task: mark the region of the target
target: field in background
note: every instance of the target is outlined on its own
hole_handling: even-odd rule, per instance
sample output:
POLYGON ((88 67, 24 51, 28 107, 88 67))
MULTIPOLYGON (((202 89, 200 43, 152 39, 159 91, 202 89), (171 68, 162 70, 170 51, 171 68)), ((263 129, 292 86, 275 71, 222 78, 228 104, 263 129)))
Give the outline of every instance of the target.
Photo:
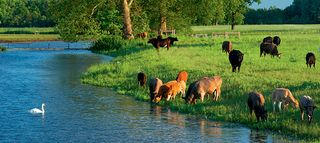
POLYGON ((41 41, 54 41, 59 39, 59 35, 57 33, 54 28, 39 28, 33 27, 35 28, 0 28, 0 42, 22 42, 41 41))
MULTIPOLYGON (((319 59, 320 38, 319 25, 285 25, 269 26, 264 25, 260 26, 237 26, 238 30, 250 31, 250 34, 242 34, 240 40, 236 37, 231 37, 227 39, 223 37, 218 37, 198 38, 181 35, 177 35, 179 41, 168 51, 164 48, 160 50, 160 55, 156 51, 147 41, 132 41, 127 48, 107 53, 115 57, 111 62, 93 66, 82 77, 83 82, 94 85, 110 87, 119 93, 132 96, 139 100, 145 101, 149 101, 148 90, 138 87, 136 76, 138 72, 142 71, 146 73, 149 79, 156 76, 166 82, 174 80, 178 72, 185 69, 189 74, 188 85, 192 82, 202 77, 209 76, 220 75, 223 79, 221 99, 218 102, 208 101, 194 105, 188 105, 180 98, 170 102, 161 102, 160 105, 167 106, 179 112, 198 115, 208 119, 242 123, 252 128, 259 129, 266 129, 310 140, 320 140, 320 110, 317 108, 314 114, 314 121, 310 126, 305 122, 301 122, 299 109, 288 108, 290 109, 281 113, 272 113, 271 93, 275 88, 280 87, 289 88, 296 98, 306 95, 313 97, 317 105, 320 106, 320 71, 318 65, 314 68, 307 68, 305 61, 305 56, 307 52, 312 51, 316 54, 317 59, 319 59), (263 122, 257 123, 254 116, 250 117, 248 108, 246 104, 247 94, 252 91, 257 91, 262 93, 266 99, 266 107, 269 112, 269 117, 267 122, 263 122), (241 50, 244 54, 244 60, 240 73, 232 73, 230 64, 227 55, 221 51, 221 44, 225 40, 230 40, 233 42, 233 48, 241 50), (271 58, 269 54, 265 57, 259 57, 259 45, 264 37, 279 35, 282 40, 279 50, 282 54, 281 59, 275 58, 271 58)), ((214 26, 202 27, 198 26, 192 28, 197 32, 209 32, 216 31, 214 26)), ((217 26, 221 31, 228 26, 217 26)))

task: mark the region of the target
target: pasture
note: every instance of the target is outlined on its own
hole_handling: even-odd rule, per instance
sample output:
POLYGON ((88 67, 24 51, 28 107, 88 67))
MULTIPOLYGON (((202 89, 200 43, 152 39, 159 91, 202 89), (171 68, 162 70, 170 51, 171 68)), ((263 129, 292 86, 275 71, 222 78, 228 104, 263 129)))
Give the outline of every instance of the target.
MULTIPOLYGON (((84 83, 112 88, 119 93, 132 96, 138 100, 149 102, 148 88, 142 88, 138 86, 137 75, 142 70, 147 76, 149 80, 152 77, 158 77, 165 83, 175 79, 179 71, 184 70, 188 72, 189 76, 187 86, 192 82, 202 77, 209 76, 220 75, 223 79, 221 96, 217 102, 210 100, 206 100, 202 103, 198 102, 194 105, 185 104, 184 99, 178 98, 173 101, 167 102, 163 101, 158 104, 165 106, 182 113, 193 114, 207 119, 241 123, 251 128, 263 130, 271 130, 277 133, 289 135, 300 138, 313 141, 320 140, 320 109, 316 107, 313 121, 310 126, 306 121, 300 122, 300 109, 294 109, 290 106, 287 111, 272 113, 271 95, 273 90, 278 87, 288 88, 297 99, 304 95, 309 95, 314 99, 317 106, 320 107, 320 71, 319 67, 320 51, 320 32, 319 25, 242 25, 235 28, 242 33, 240 39, 235 36, 228 39, 221 37, 211 38, 199 38, 186 36, 187 34, 176 35, 179 41, 167 51, 165 48, 160 48, 159 55, 151 44, 147 44, 147 40, 138 40, 130 41, 126 48, 116 51, 105 53, 116 57, 110 62, 93 66, 81 77, 84 83), (250 116, 247 104, 248 93, 252 91, 256 91, 260 92, 264 95, 268 112, 268 121, 257 123, 255 116, 250 116), (244 55, 240 73, 232 73, 227 54, 221 50, 222 41, 231 40, 233 49, 240 50, 244 55), (269 54, 265 57, 260 57, 260 51, 259 46, 265 36, 274 36, 276 35, 280 36, 281 43, 278 49, 281 54, 281 58, 272 58, 269 54), (305 57, 308 51, 313 51, 317 57, 316 68, 307 68, 305 57)), ((226 31, 231 27, 227 26, 198 26, 192 28, 194 33, 210 33, 218 31, 226 31)))
POLYGON ((59 39, 59 35, 57 33, 54 28, 36 28, 38 27, 30 28, 13 28, 9 27, 11 28, 0 28, 0 42, 20 42, 39 41, 54 41, 59 39))

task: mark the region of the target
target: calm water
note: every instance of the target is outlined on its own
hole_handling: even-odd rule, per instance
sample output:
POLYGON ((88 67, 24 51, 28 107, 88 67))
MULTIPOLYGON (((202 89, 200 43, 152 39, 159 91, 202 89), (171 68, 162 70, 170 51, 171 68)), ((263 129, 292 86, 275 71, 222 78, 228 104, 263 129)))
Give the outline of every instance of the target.
POLYGON ((108 61, 108 57, 92 54, 87 51, 9 51, 9 52, 0 53, 0 109, 1 116, 0 121, 0 142, 288 142, 281 139, 281 137, 272 135, 265 132, 257 132, 238 125, 226 123, 213 122, 186 115, 182 115, 159 106, 152 106, 148 103, 135 101, 134 99, 123 95, 118 95, 105 88, 95 87, 81 84, 80 80, 80 76, 90 65, 108 61), (42 103, 46 103, 46 112, 44 116, 31 114, 27 111, 35 107, 40 108, 42 103))

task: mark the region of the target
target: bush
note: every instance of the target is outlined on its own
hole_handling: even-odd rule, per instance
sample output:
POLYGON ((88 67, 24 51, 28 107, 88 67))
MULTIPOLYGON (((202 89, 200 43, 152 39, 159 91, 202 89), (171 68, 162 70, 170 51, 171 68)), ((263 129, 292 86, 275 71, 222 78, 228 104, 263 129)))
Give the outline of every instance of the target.
POLYGON ((0 46, 0 51, 6 51, 6 47, 0 46))
POLYGON ((125 47, 123 46, 126 46, 126 41, 124 40, 119 36, 113 36, 107 35, 109 36, 104 36, 95 42, 94 42, 93 46, 90 49, 90 50, 95 51, 107 51, 118 50, 125 47))

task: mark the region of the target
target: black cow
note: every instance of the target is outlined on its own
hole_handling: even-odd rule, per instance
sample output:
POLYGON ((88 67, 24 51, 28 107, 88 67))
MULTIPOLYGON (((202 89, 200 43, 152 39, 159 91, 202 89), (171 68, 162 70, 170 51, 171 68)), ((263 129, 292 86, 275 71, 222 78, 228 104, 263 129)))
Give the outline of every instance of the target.
POLYGON ((232 66, 232 72, 235 72, 237 67, 238 67, 238 72, 240 72, 241 62, 242 64, 244 54, 242 53, 240 52, 242 51, 236 50, 232 50, 229 54, 229 60, 232 66))
POLYGON ((276 56, 280 58, 281 57, 281 53, 279 53, 277 49, 277 45, 272 43, 261 43, 260 46, 260 57, 261 57, 263 53, 265 57, 266 54, 270 54, 272 57, 276 56))
POLYGON ((273 41, 272 37, 271 36, 267 36, 269 37, 265 37, 263 40, 263 43, 272 43, 273 41))
POLYGON ((315 60, 316 62, 315 54, 311 52, 309 52, 308 54, 307 52, 306 59, 307 68, 309 66, 311 68, 312 64, 315 69, 315 60))
POLYGON ((279 46, 281 41, 280 37, 278 36, 276 36, 274 37, 272 42, 276 45, 279 46))
POLYGON ((170 39, 170 44, 173 45, 174 43, 174 41, 178 41, 178 38, 176 37, 170 37, 170 36, 166 39, 170 39))

